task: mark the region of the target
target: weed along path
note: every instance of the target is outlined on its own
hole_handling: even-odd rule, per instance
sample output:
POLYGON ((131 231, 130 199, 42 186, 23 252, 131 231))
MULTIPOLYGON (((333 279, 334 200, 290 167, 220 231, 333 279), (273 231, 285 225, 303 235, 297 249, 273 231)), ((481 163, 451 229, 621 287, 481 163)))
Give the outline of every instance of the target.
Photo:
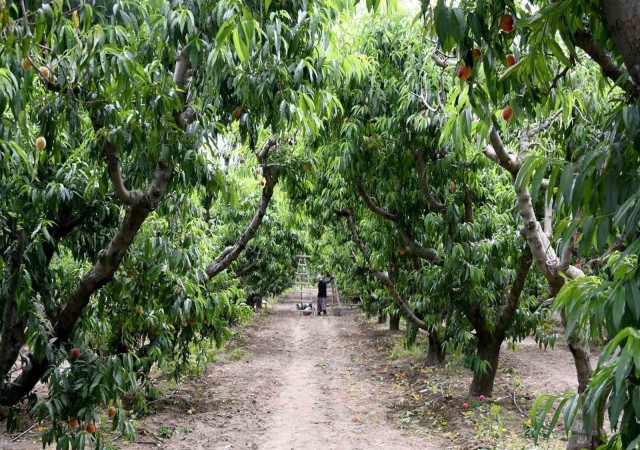
POLYGON ((299 298, 287 297, 260 316, 224 351, 220 362, 213 363, 200 379, 187 382, 165 401, 154 403, 156 413, 144 418, 139 424, 138 442, 120 447, 130 449, 148 449, 150 445, 168 449, 259 449, 270 450, 307 449, 361 449, 444 448, 435 438, 404 429, 388 419, 388 399, 394 387, 367 368, 370 362, 384 358, 376 349, 376 343, 357 312, 344 316, 304 316, 295 310, 295 303, 299 298))

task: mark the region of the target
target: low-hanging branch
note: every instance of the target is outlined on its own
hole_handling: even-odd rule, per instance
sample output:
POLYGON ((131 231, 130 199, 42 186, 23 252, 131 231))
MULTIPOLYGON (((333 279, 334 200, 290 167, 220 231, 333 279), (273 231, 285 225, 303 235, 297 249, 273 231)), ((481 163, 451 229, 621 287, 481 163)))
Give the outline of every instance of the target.
POLYGON ((351 234, 352 240, 363 256, 367 265, 375 277, 385 286, 398 307, 409 321, 417 327, 426 331, 431 331, 431 327, 417 316, 411 309, 409 305, 402 297, 398 291, 393 280, 385 273, 371 267, 370 255, 363 242, 360 238, 358 234, 353 211, 348 207, 343 209, 334 209, 334 212, 339 216, 347 219, 349 229, 351 234))
POLYGON ((252 219, 247 227, 233 246, 225 248, 215 261, 208 266, 206 270, 206 275, 211 279, 229 267, 239 256, 254 236, 263 220, 270 202, 273 196, 274 188, 278 181, 278 172, 268 165, 266 160, 270 150, 277 146, 275 138, 270 138, 256 154, 261 166, 263 175, 265 179, 265 185, 262 191, 262 195, 257 209, 252 219))
POLYGON ((367 206, 371 211, 383 218, 392 222, 406 245, 409 253, 423 259, 433 261, 437 260, 439 258, 439 254, 435 249, 422 246, 417 242, 413 236, 400 222, 399 217, 395 214, 388 211, 376 204, 366 191, 360 182, 356 180, 356 190, 367 206))

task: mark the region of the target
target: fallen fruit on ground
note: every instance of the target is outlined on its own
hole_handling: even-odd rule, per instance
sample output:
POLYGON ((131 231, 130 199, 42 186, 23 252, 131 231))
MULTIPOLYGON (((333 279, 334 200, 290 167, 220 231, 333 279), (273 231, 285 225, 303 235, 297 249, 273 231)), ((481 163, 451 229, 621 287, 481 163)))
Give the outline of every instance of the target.
POLYGON ((187 412, 187 415, 192 415, 193 413, 193 412, 190 408, 187 412))
POLYGON ((463 408, 465 409, 469 408, 469 403, 465 402, 462 405, 463 408))
POLYGON ((481 401, 485 401, 486 399, 486 397, 485 396, 481 394, 479 397, 480 402, 481 401))

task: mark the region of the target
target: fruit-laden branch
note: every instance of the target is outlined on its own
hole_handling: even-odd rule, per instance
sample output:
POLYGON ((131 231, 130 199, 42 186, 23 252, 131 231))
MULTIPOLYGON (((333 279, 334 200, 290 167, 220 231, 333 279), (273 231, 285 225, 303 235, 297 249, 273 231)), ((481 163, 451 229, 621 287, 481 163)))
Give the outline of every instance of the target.
POLYGON ((429 186, 426 181, 426 171, 425 167, 424 154, 420 151, 416 149, 411 149, 412 153, 416 159, 418 174, 418 178, 421 192, 423 196, 429 205, 435 212, 439 212, 444 210, 445 205, 434 198, 430 191, 429 186))
MULTIPOLYGON (((523 232, 530 248, 536 265, 545 277, 550 286, 554 298, 565 282, 561 272, 570 279, 575 279, 585 275, 583 271, 574 266, 563 266, 550 242, 549 238, 538 222, 528 189, 523 185, 515 187, 517 202, 517 206, 524 223, 523 232)), ((574 358, 580 392, 584 390, 588 384, 592 371, 590 361, 589 347, 583 335, 577 329, 567 338, 568 344, 574 358)), ((491 136, 492 149, 498 157, 499 164, 509 172, 514 181, 520 168, 521 158, 517 160, 507 152, 500 137, 496 131, 492 128, 490 136, 491 136)))
POLYGON ((362 185, 359 180, 356 183, 356 190, 367 206, 371 211, 383 218, 390 221, 395 225, 396 229, 407 246, 409 253, 423 259, 433 261, 437 260, 439 256, 437 251, 435 249, 424 247, 418 243, 409 231, 405 227, 401 225, 399 217, 396 214, 392 213, 377 205, 368 194, 362 185))
MULTIPOLYGON (((89 302, 92 295, 103 286, 111 281, 125 254, 145 220, 158 206, 168 185, 173 167, 161 157, 157 163, 150 186, 145 190, 130 191, 130 198, 131 202, 119 227, 113 238, 106 248, 100 252, 98 259, 90 270, 80 279, 67 299, 59 314, 57 321, 53 324, 54 345, 59 346, 69 338, 83 310, 89 302)), ((0 391, 0 405, 11 406, 15 404, 32 391, 37 382, 41 379, 50 363, 45 354, 31 357, 28 365, 15 380, 4 385, 0 391)))
POLYGON ((416 316, 410 308, 408 304, 402 297, 396 288, 392 279, 386 274, 378 270, 372 268, 370 259, 370 255, 363 242, 360 238, 357 231, 354 214, 349 207, 344 209, 334 209, 334 211, 339 217, 346 217, 350 231, 352 240, 363 256, 367 265, 375 277, 386 287, 396 304, 403 313, 407 319, 417 327, 430 332, 431 327, 426 323, 416 316))
MULTIPOLYGON (((19 356, 20 350, 26 343, 26 335, 24 331, 27 326, 29 315, 27 311, 21 315, 17 315, 17 302, 8 301, 5 305, 2 336, 0 338, 0 357, 4 365, 0 371, 0 379, 3 381, 19 356), (12 311, 5 310, 11 304, 12 311), (14 319, 7 319, 10 315, 14 319)), ((41 267, 44 271, 48 268, 60 240, 70 234, 87 216, 83 213, 73 218, 68 211, 63 211, 48 231, 50 238, 42 241, 42 249, 44 256, 41 267)), ((45 305, 52 295, 42 275, 38 276, 32 272, 31 277, 31 289, 33 293, 41 296, 45 305)), ((50 320, 56 319, 58 315, 56 311, 46 310, 50 320)))
POLYGON ((6 289, 6 296, 2 320, 2 334, 0 342, 0 380, 4 379, 14 363, 20 348, 25 341, 24 327, 16 327, 15 324, 21 321, 18 315, 17 294, 21 275, 21 270, 26 244, 26 233, 24 229, 20 229, 17 233, 17 239, 11 251, 11 261, 10 266, 11 272, 6 289))
MULTIPOLYGON (((156 168, 152 183, 148 190, 135 192, 135 201, 128 209, 120 226, 114 237, 107 247, 101 252, 95 264, 78 282, 68 298, 59 315, 58 321, 53 325, 53 334, 57 338, 55 344, 59 346, 69 338, 82 312, 95 292, 111 281, 125 254, 140 228, 151 212, 155 210, 161 200, 171 175, 172 166, 160 159, 156 168)), ((6 385, 0 394, 0 404, 9 406, 13 405, 30 392, 44 374, 47 367, 50 363, 44 354, 32 358, 28 367, 24 369, 17 379, 6 385)))
POLYGON ((268 165, 266 160, 270 149, 277 146, 275 138, 270 138, 256 154, 260 163, 265 181, 265 185, 262 191, 262 196, 259 203, 258 208, 249 224, 233 246, 228 247, 220 254, 217 259, 206 268, 207 277, 212 278, 230 266, 238 257, 254 236, 262 222, 274 192, 274 188, 278 181, 278 172, 274 170, 268 165))

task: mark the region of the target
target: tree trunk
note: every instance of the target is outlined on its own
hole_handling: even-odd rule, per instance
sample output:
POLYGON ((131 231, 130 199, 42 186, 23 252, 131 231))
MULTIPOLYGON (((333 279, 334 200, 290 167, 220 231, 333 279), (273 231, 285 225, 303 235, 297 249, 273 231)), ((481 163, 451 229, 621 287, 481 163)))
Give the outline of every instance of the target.
POLYGON ((439 336, 436 332, 431 332, 428 338, 428 347, 427 362, 431 365, 435 365, 443 363, 445 359, 445 352, 442 346, 441 340, 439 336))
POLYGON ((636 0, 607 0, 602 2, 603 9, 607 22, 608 29, 613 37, 617 48, 622 56, 628 71, 632 78, 636 83, 640 83, 640 1, 636 0))
POLYGON ((378 322, 379 324, 383 324, 386 323, 387 318, 386 313, 385 313, 381 310, 379 310, 378 317, 378 322))
POLYGON ((474 397, 481 395, 488 397, 492 395, 494 383, 499 361, 500 348, 502 340, 494 338, 493 336, 480 334, 478 338, 477 356, 483 360, 488 362, 489 366, 486 371, 482 373, 474 372, 473 380, 469 389, 469 394, 474 397))
POLYGON ((399 312, 394 314, 390 314, 389 319, 389 330, 392 331, 399 331, 400 329, 400 316, 399 312))

